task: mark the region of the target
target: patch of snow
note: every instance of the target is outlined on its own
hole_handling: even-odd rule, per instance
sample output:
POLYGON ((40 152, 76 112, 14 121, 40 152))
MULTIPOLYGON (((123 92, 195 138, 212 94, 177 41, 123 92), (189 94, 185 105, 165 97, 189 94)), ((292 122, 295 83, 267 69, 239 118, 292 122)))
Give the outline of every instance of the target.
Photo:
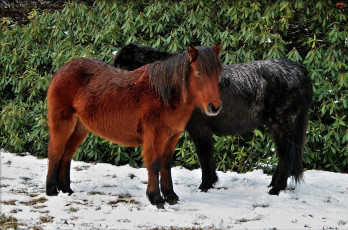
POLYGON ((173 167, 172 172, 175 193, 181 198, 177 205, 165 205, 165 209, 160 210, 151 204, 146 197, 147 172, 145 168, 136 169, 129 166, 115 166, 107 164, 91 164, 82 162, 72 161, 71 169, 72 189, 76 192, 70 196, 62 193, 55 197, 45 196, 45 182, 48 159, 38 159, 32 155, 20 156, 0 150, 1 158, 1 215, 10 216, 16 218, 20 224, 25 224, 26 228, 40 226, 44 229, 112 229, 184 228, 239 229, 302 229, 306 228, 319 229, 348 229, 348 174, 309 170, 304 173, 305 181, 300 184, 293 190, 294 184, 289 182, 289 189, 277 196, 268 195, 267 185, 271 182, 271 176, 266 175, 260 170, 256 170, 243 174, 239 174, 235 172, 218 172, 219 182, 214 188, 205 193, 199 191, 198 187, 201 181, 201 169, 191 171, 180 167, 173 167))

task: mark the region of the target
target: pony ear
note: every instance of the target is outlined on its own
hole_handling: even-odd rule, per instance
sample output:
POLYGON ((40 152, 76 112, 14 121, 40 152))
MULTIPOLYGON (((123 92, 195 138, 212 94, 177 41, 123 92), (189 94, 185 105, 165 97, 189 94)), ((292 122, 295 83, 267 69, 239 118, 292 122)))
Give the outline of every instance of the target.
POLYGON ((218 56, 220 55, 221 47, 221 42, 218 43, 213 45, 212 48, 218 56))
POLYGON ((191 62, 195 61, 195 60, 197 57, 198 52, 197 48, 191 45, 188 45, 187 51, 188 53, 188 57, 190 61, 191 62))
POLYGON ((128 45, 124 46, 126 49, 131 49, 136 45, 133 43, 129 43, 128 45))

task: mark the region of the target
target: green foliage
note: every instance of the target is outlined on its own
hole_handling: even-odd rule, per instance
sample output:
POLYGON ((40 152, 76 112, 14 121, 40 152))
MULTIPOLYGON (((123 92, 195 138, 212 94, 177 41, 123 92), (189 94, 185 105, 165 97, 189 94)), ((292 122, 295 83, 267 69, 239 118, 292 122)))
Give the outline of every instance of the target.
MULTIPOLYGON (((0 112, 1 116, 0 137, 0 148, 16 152, 30 152, 38 156, 46 156, 48 137, 45 97, 47 88, 53 73, 64 63, 75 57, 95 57, 111 64, 113 51, 130 42, 135 42, 174 52, 184 50, 188 44, 207 45, 222 41, 223 47, 221 58, 225 64, 237 63, 279 57, 284 57, 299 62, 304 65, 313 81, 314 101, 309 117, 304 157, 306 167, 310 168, 344 172, 348 172, 347 75, 347 54, 348 38, 347 7, 337 7, 335 1, 312 1, 306 2, 302 0, 252 1, 205 1, 201 0, 171 1, 145 1, 138 0, 129 2, 119 1, 111 2, 97 0, 92 7, 82 3, 68 2, 61 11, 47 12, 32 11, 28 16, 30 23, 22 27, 5 18, 1 18, 0 43, 0 112)), ((242 136, 215 137, 215 159, 219 170, 234 170, 242 172, 257 168, 271 171, 277 161, 274 144, 264 128, 242 136)), ((90 135, 80 147, 74 159, 138 166, 143 166, 140 148, 125 148, 90 135)), ((199 163, 192 140, 184 133, 176 148, 175 165, 182 165, 189 168, 197 168, 199 163)))

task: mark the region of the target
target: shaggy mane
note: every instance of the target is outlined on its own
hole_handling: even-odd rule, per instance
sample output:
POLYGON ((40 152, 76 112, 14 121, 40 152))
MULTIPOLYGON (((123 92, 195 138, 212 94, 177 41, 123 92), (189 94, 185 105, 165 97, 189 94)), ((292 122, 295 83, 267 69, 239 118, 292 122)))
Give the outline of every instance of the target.
MULTIPOLYGON (((171 101, 173 94, 177 94, 184 100, 186 100, 187 94, 187 90, 190 73, 190 61, 188 57, 187 50, 185 52, 178 54, 172 56, 162 61, 158 61, 150 64, 148 70, 150 77, 150 83, 161 97, 165 104, 167 104, 171 101)), ((198 52, 196 60, 198 69, 203 75, 208 77, 216 74, 220 75, 222 68, 222 64, 218 56, 211 47, 202 46, 197 47, 198 52)))

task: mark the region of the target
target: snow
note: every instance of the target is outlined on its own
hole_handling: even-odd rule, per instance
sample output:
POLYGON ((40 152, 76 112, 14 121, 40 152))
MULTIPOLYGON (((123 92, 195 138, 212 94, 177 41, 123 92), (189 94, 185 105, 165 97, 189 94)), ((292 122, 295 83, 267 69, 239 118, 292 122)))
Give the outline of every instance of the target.
POLYGON ((242 174, 231 172, 218 172, 220 180, 215 189, 211 189, 207 193, 199 192, 198 187, 201 180, 201 169, 191 171, 180 167, 176 167, 172 169, 174 189, 180 198, 179 204, 173 205, 165 204, 165 209, 159 210, 148 201, 145 194, 146 190, 147 172, 144 168, 136 169, 129 166, 115 166, 107 164, 95 164, 73 161, 71 171, 72 189, 76 192, 70 196, 62 193, 55 197, 45 196, 45 181, 48 159, 39 159, 30 155, 20 156, 0 150, 1 158, 1 204, 0 215, 11 216, 17 219, 19 227, 25 229, 39 226, 45 229, 130 229, 167 228, 249 229, 348 229, 348 174, 309 170, 304 173, 305 181, 294 188, 293 184, 289 183, 289 189, 277 196, 271 196, 267 194, 267 185, 271 182, 271 177, 258 170, 242 174), (27 204, 30 200, 34 204, 27 204))

